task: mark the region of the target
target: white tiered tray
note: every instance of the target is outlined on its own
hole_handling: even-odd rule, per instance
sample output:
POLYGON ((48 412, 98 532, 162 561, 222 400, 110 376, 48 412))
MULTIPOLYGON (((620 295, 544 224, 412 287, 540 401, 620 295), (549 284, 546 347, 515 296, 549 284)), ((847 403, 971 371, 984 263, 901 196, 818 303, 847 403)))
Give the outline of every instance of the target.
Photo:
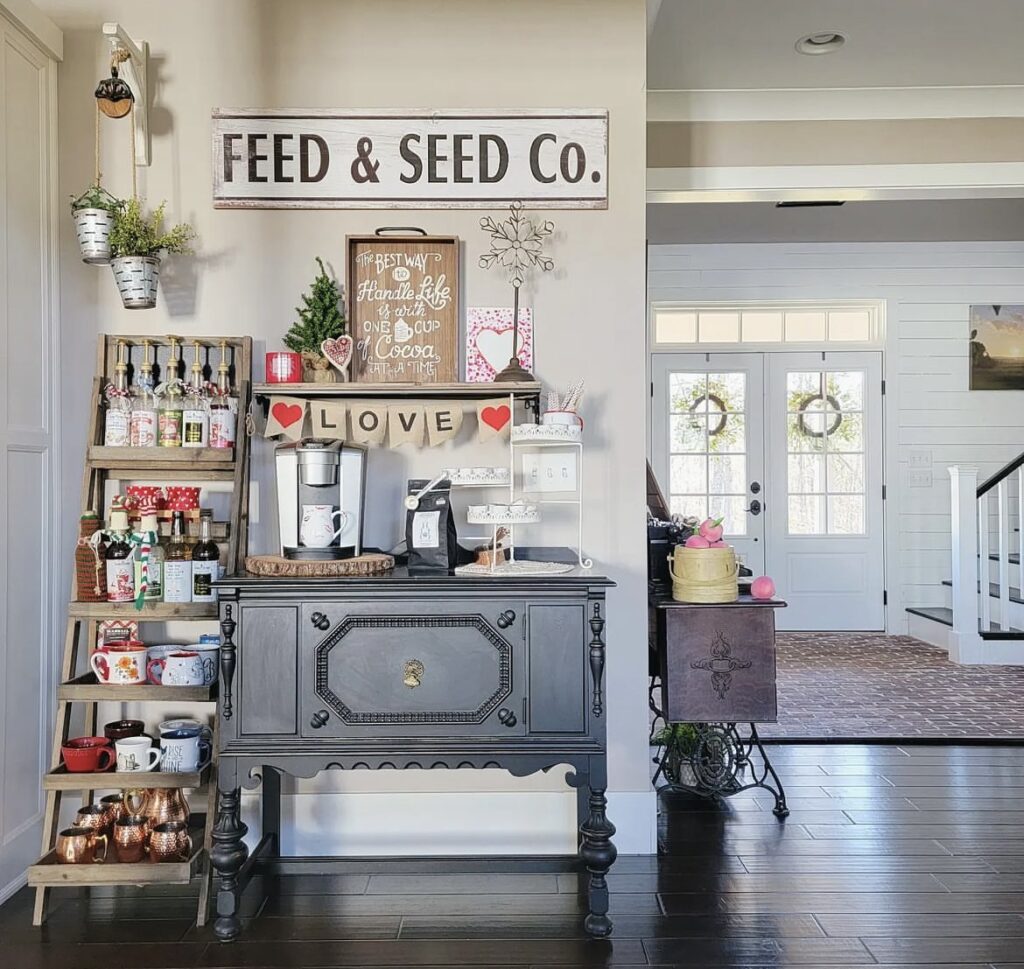
POLYGON ((470 504, 467 509, 467 520, 469 524, 502 525, 532 524, 540 521, 540 512, 536 505, 480 504, 470 504))
POLYGON ((564 425, 524 423, 511 427, 511 443, 546 444, 577 444, 582 442, 582 429, 579 425, 571 424, 564 425))

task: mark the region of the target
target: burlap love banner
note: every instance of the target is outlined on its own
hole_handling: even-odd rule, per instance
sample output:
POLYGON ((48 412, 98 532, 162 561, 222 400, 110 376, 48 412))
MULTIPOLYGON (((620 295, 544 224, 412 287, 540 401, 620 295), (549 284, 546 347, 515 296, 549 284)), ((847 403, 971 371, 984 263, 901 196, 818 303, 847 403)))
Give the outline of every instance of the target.
MULTIPOLYGON (((414 401, 399 403, 369 400, 304 399, 274 395, 270 400, 264 437, 278 437, 294 442, 305 434, 319 439, 348 441, 364 445, 395 447, 410 445, 417 448, 436 447, 454 439, 460 432, 464 421, 463 404, 455 401, 414 401)), ((479 440, 483 441, 509 433, 512 413, 507 397, 481 401, 476 407, 479 440)))

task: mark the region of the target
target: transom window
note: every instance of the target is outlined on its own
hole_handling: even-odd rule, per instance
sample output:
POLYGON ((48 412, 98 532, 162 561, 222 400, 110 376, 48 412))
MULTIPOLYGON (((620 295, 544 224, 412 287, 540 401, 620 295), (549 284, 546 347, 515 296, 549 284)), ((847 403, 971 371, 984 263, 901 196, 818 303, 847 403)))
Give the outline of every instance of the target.
POLYGON ((806 304, 793 305, 721 306, 677 305, 664 303, 652 306, 652 342, 654 350, 706 345, 755 344, 767 350, 773 344, 784 346, 795 344, 876 344, 881 340, 880 305, 873 303, 831 304, 818 306, 806 304))

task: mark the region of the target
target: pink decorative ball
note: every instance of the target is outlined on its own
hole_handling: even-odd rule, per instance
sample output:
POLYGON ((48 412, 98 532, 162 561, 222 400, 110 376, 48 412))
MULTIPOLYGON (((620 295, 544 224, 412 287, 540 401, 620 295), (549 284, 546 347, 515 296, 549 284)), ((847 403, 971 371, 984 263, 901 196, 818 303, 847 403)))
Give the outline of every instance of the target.
POLYGON ((775 595, 776 589, 774 581, 769 576, 761 576, 752 581, 751 588, 751 597, 758 599, 770 599, 775 595))
POLYGON ((710 545, 709 541, 705 538, 699 535, 693 535, 686 539, 684 545, 688 548, 708 548, 710 545))

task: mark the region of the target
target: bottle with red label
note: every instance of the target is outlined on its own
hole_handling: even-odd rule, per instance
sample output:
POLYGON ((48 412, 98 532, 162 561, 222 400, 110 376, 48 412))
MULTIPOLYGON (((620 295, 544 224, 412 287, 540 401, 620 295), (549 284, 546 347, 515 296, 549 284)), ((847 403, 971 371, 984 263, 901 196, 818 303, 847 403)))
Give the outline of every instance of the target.
POLYGON ((220 344, 221 354, 218 370, 217 388, 210 400, 210 421, 209 444, 211 448, 229 448, 234 446, 236 437, 236 418, 237 400, 230 396, 230 382, 229 367, 226 361, 226 341, 222 340, 220 344))
POLYGON ((156 446, 158 418, 156 397, 154 391, 153 367, 150 358, 150 341, 143 340, 143 358, 136 384, 133 390, 130 423, 130 446, 135 447, 147 447, 156 446))
POLYGON ((171 352, 166 379, 158 390, 160 401, 158 413, 158 445, 164 447, 181 447, 183 432, 183 388, 180 376, 180 360, 177 356, 177 342, 175 338, 170 337, 171 352))
POLYGON ((124 341, 118 341, 114 380, 106 387, 107 408, 104 424, 104 445, 110 447, 119 447, 130 446, 130 421, 131 405, 127 382, 127 364, 124 358, 125 346, 124 341))
POLYGON ((127 512, 122 508, 113 508, 110 513, 109 522, 110 540, 105 553, 107 597, 110 602, 132 602, 135 597, 133 549, 128 540, 129 528, 127 512))

